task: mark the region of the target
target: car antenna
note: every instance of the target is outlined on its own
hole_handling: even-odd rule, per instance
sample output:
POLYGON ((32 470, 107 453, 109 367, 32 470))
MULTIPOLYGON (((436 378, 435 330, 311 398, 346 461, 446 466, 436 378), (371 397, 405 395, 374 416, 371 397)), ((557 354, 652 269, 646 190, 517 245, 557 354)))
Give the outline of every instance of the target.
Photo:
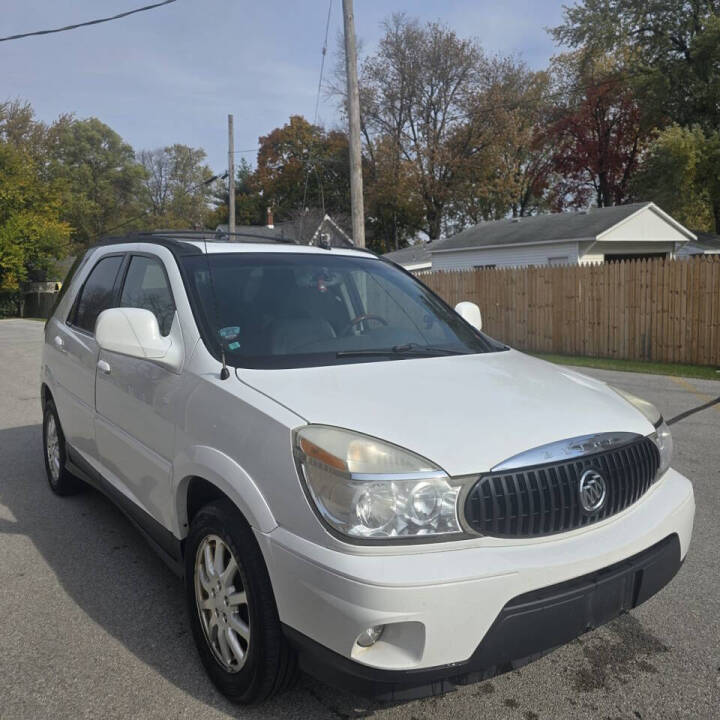
MULTIPOLYGON (((203 238, 204 242, 206 263, 208 272, 210 287, 213 301, 216 325, 216 333, 219 325, 219 310, 216 297, 213 274, 208 254, 207 239, 203 238)), ((225 350, 221 341, 220 343, 220 347, 222 367, 220 373, 220 379, 225 380, 229 378, 230 374, 226 362, 225 350)))

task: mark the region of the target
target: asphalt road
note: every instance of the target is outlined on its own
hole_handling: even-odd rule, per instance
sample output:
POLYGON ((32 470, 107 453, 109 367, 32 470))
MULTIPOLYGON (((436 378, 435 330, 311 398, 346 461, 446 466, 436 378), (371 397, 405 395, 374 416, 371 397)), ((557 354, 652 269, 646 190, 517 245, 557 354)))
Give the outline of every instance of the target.
MULTIPOLYGON (((385 719, 502 718, 527 720, 571 718, 720 718, 720 403, 688 415, 674 424, 675 467, 694 481, 697 512, 693 544, 682 570, 667 588, 635 611, 516 671, 441 697, 395 705, 370 703, 304 677, 295 690, 259 708, 234 708, 211 687, 198 661, 185 618, 180 581, 165 568, 118 510, 93 490, 69 499, 55 498, 46 485, 42 457, 38 377, 42 324, 34 321, 0 321, 0 719, 85 718, 343 718, 371 716, 385 719)), ((603 371, 584 371, 655 402, 668 419, 694 409, 720 396, 720 382, 603 371)))

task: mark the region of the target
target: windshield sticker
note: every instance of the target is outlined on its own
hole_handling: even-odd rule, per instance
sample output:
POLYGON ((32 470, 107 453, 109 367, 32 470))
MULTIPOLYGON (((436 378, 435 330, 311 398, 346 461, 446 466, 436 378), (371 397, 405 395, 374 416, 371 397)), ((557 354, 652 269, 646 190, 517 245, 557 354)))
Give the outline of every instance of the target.
POLYGON ((240 348, 241 347, 241 343, 235 341, 228 344, 228 349, 232 351, 234 351, 240 348))
POLYGON ((227 326, 229 327, 224 327, 218 330, 218 333, 221 338, 226 341, 232 341, 237 339, 240 335, 240 327, 236 326, 227 326))

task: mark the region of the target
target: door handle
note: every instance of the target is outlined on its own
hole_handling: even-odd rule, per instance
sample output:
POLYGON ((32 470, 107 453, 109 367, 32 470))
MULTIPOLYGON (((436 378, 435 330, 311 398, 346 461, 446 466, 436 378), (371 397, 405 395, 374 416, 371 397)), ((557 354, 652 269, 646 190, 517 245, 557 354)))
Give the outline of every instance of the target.
POLYGON ((99 360, 97 363, 97 369, 101 371, 102 373, 106 374, 110 374, 111 372, 111 368, 109 364, 104 360, 99 360))
POLYGON ((66 350, 64 346, 64 341, 62 337, 58 335, 54 337, 53 341, 55 348, 61 352, 66 352, 66 350))

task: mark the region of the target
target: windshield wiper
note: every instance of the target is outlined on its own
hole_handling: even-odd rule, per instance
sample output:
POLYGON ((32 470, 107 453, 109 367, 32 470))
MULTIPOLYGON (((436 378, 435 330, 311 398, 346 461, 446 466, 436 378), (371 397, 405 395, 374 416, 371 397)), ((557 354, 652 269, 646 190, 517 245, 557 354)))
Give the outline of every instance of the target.
POLYGON ((466 352, 444 348, 429 346, 423 346, 416 343, 408 343, 406 344, 396 345, 390 348, 348 350, 336 352, 336 357, 386 356, 390 357, 397 356, 406 356, 425 357, 459 355, 466 354, 466 352))

